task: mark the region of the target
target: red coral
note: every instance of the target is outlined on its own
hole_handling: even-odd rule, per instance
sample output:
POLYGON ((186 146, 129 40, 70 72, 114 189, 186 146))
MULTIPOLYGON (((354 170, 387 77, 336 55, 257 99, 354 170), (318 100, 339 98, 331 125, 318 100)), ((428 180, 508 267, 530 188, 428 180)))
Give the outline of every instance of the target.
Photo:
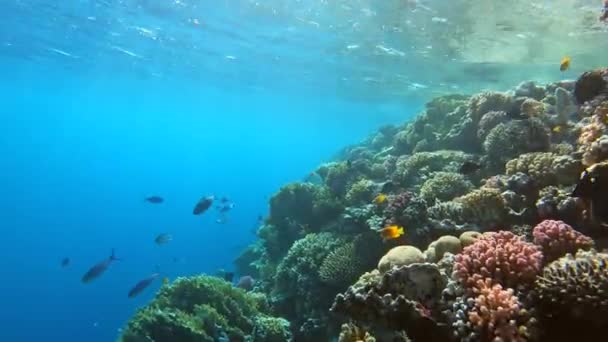
POLYGON ((508 287, 516 288, 520 285, 526 285, 532 283, 541 270, 542 264, 542 254, 538 247, 507 231, 485 233, 471 245, 466 247, 461 254, 455 255, 454 272, 454 278, 460 280, 466 288, 472 289, 480 280, 490 278, 495 283, 508 287))
POLYGON ((515 342, 527 340, 525 336, 527 328, 524 324, 518 323, 518 317, 522 316, 523 308, 512 289, 504 289, 500 284, 493 284, 492 279, 486 279, 477 281, 475 288, 476 296, 474 306, 469 312, 468 315, 469 320, 482 335, 482 340, 493 341, 511 341, 515 342))
POLYGON ((533 231, 534 243, 540 246, 544 255, 546 263, 553 261, 569 253, 575 254, 578 249, 588 249, 593 247, 594 243, 592 239, 575 230, 569 225, 562 221, 550 220, 544 220, 535 227, 533 231))

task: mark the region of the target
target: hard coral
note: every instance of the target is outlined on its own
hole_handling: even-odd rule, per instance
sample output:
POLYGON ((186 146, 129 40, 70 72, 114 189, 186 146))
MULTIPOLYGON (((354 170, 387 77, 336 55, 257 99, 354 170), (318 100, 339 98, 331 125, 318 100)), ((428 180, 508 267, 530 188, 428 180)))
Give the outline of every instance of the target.
POLYGON ((477 285, 477 281, 489 278, 495 283, 507 287, 516 288, 534 283, 536 275, 541 271, 542 261, 542 254, 538 247, 507 231, 485 233, 472 244, 464 248, 463 252, 455 256, 454 272, 453 277, 458 280, 466 287, 470 289, 477 285))
POLYGON ((534 243, 541 247, 544 257, 544 262, 551 262, 563 256, 568 253, 575 253, 580 249, 586 250, 591 248, 595 245, 592 239, 575 230, 569 225, 562 221, 550 220, 545 220, 535 226, 533 231, 534 243))
POLYGON ((549 130, 538 120, 533 118, 525 120, 514 120, 504 123, 499 124, 490 131, 484 142, 484 149, 488 157, 490 162, 499 165, 516 156, 523 153, 530 152, 544 151, 548 149, 550 144, 549 137, 549 130))
POLYGON ((551 321, 556 323, 551 326, 563 331, 573 330, 583 332, 589 328, 596 328, 603 333, 608 325, 608 254, 599 253, 593 251, 579 251, 575 256, 568 254, 545 267, 541 276, 537 279, 534 293, 541 313, 551 321), (566 325, 560 328, 559 322, 566 325))
POLYGON ((519 172, 529 175, 535 181, 537 185, 542 186, 564 184, 574 184, 582 170, 582 166, 579 161, 569 156, 559 156, 549 152, 534 152, 521 155, 507 162, 505 167, 507 175, 513 175, 519 172))
POLYGON ((485 226, 494 226, 503 221, 507 212, 504 199, 503 198, 500 191, 497 189, 483 187, 453 200, 462 204, 464 216, 469 222, 473 222, 485 226))
POLYGON ((447 201, 459 196, 463 195, 472 189, 473 187, 472 183, 465 178, 462 174, 451 172, 436 172, 423 184, 420 190, 420 196, 429 203, 434 203, 437 201, 447 201))
POLYGON ((360 179, 351 186, 346 194, 345 198, 348 205, 356 205, 360 204, 369 203, 373 198, 375 190, 375 183, 370 180, 366 179, 360 179))
POLYGON ((382 276, 372 273, 363 275, 357 283, 352 286, 343 294, 336 296, 331 311, 362 322, 396 330, 406 330, 414 340, 435 341, 444 341, 447 336, 446 332, 429 317, 437 307, 441 293, 446 284, 446 280, 435 264, 413 264, 393 269, 382 276))
POLYGON ((482 341, 495 341, 493 342, 505 341, 520 342, 527 341, 527 313, 515 295, 513 290, 509 288, 505 289, 499 284, 494 284, 490 278, 483 280, 479 280, 475 288, 476 296, 474 300, 474 306, 468 313, 468 320, 472 323, 477 334, 482 341))
POLYGON ((170 285, 162 287, 154 300, 147 306, 137 312, 128 323, 121 337, 123 342, 155 341, 159 342, 180 341, 216 341, 223 336, 236 340, 243 340, 256 329, 256 320, 263 317, 267 317, 268 307, 264 297, 235 288, 229 283, 217 277, 205 276, 178 278, 170 285))

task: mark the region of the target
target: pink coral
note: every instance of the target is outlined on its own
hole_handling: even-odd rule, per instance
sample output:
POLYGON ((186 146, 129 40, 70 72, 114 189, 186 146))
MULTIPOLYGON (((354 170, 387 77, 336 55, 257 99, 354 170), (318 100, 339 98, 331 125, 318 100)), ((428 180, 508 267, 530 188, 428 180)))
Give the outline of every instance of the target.
POLYGON ((578 249, 588 249, 593 247, 594 243, 592 239, 575 230, 569 225, 562 221, 550 220, 544 220, 533 229, 534 243, 541 246, 546 263, 553 261, 569 253, 575 254, 578 249))
POLYGON ((526 285, 532 283, 541 270, 542 264, 542 254, 538 247, 507 231, 485 233, 471 245, 464 248, 461 254, 455 255, 454 272, 453 277, 459 280, 469 289, 475 286, 479 280, 490 278, 493 282, 508 287, 516 288, 520 285, 526 285))
POLYGON ((481 333, 483 341, 526 341, 526 331, 527 329, 525 325, 518 326, 518 317, 525 313, 518 299, 514 294, 513 289, 504 289, 500 284, 493 284, 492 279, 478 280, 475 287, 477 295, 474 302, 474 307, 469 311, 468 316, 469 320, 481 333))

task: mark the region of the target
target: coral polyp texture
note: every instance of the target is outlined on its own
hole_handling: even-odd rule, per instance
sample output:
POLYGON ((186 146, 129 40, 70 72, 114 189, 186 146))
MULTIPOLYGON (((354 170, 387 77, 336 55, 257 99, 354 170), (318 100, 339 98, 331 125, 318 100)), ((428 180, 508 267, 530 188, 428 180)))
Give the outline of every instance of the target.
POLYGON ((550 262, 563 256, 569 253, 575 253, 580 249, 587 250, 593 247, 594 243, 592 239, 575 230, 569 225, 561 221, 551 220, 545 220, 536 226, 533 231, 534 243, 541 247, 546 262, 550 262))
MULTIPOLYGON (((584 168, 608 160, 608 68, 583 73, 576 81, 565 80, 548 85, 526 80, 507 92, 488 91, 471 95, 445 95, 431 100, 417 117, 405 124, 384 126, 363 141, 341 150, 333 161, 319 166, 305 181, 284 185, 271 197, 269 214, 257 231, 258 238, 236 261, 238 272, 255 277, 254 292, 246 292, 209 277, 183 279, 162 288, 154 301, 137 312, 123 333, 123 341, 296 341, 300 342, 339 341, 602 341, 608 334, 608 256, 593 250, 607 248, 608 229, 591 219, 602 202, 572 196, 584 168), (383 227, 404 228, 401 236, 385 236, 383 227)), ((608 189, 594 189, 594 194, 604 194, 608 189)))
POLYGON ((480 280, 491 279, 494 283, 509 287, 516 287, 533 283, 542 266, 542 253, 538 247, 507 231, 486 233, 464 249, 461 254, 456 255, 454 266, 454 277, 462 282, 465 287, 473 289, 480 280))

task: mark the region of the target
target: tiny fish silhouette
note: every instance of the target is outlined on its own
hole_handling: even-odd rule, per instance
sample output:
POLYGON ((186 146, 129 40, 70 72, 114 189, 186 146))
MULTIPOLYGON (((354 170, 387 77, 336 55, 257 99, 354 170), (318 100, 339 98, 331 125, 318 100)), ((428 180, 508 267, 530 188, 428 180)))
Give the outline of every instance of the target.
POLYGON ((64 258, 63 258, 61 262, 61 266, 64 268, 68 266, 69 266, 70 262, 70 258, 66 257, 64 258))
POLYGON ((88 283, 102 275, 107 269, 113 261, 121 260, 115 257, 114 249, 113 249, 110 257, 98 263, 92 267, 86 272, 82 278, 82 283, 88 283))
POLYGON ((159 204, 164 202, 164 199, 162 197, 158 196, 151 196, 146 198, 145 197, 145 201, 155 204, 159 204))
POLYGON ((139 294, 149 286, 153 281, 159 277, 160 273, 155 273, 150 276, 140 281, 129 291, 128 296, 129 298, 133 298, 139 294))
POLYGON ((199 215, 203 213, 209 209, 213 203, 213 202, 215 198, 214 196, 208 196, 200 199, 195 206, 193 210, 193 214, 195 215, 199 215))
POLYGON ((159 234, 155 239, 155 243, 159 245, 165 244, 173 240, 172 235, 171 235, 167 233, 161 233, 163 234, 159 234))

